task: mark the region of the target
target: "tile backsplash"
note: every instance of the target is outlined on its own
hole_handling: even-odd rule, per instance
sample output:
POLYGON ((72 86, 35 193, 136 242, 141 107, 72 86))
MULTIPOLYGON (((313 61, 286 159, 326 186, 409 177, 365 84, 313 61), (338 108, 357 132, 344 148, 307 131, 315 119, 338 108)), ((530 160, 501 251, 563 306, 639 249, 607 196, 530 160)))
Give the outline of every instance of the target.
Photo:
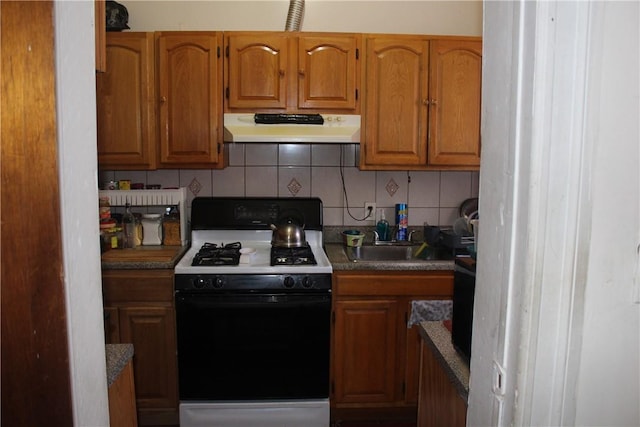
POLYGON ((325 226, 359 226, 373 225, 382 210, 390 223, 394 224, 394 208, 396 203, 407 203, 409 207, 409 226, 421 226, 424 222, 444 226, 451 225, 458 216, 459 206, 466 198, 478 196, 479 172, 464 171, 361 171, 357 168, 360 148, 358 144, 236 144, 230 144, 229 166, 221 170, 197 169, 165 169, 153 171, 100 171, 99 182, 101 186, 111 180, 129 179, 132 183, 159 184, 163 187, 188 187, 187 215, 190 214, 191 200, 197 196, 319 197, 323 202, 325 226), (377 207, 376 218, 361 220, 365 215, 364 202, 375 202, 377 207))

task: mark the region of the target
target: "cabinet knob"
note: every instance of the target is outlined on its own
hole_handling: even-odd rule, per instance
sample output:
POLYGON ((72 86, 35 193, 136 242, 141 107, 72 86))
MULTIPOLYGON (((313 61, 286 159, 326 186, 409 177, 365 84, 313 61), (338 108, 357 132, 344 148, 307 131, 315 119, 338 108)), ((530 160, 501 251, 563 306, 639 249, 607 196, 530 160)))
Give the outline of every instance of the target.
POLYGON ((432 98, 429 102, 430 105, 437 105, 437 100, 433 99, 432 98))
POLYGON ((166 96, 162 96, 160 99, 161 104, 162 103, 166 103, 167 102, 167 98, 166 96))
POLYGON ((279 70, 279 73, 280 77, 284 77, 285 75, 285 71, 283 70, 279 70))
POLYGON ((303 70, 299 70, 298 73, 300 77, 305 77, 305 71, 303 70))
POLYGON ((429 99, 423 99, 422 103, 424 103, 422 104, 428 106, 430 102, 429 99))

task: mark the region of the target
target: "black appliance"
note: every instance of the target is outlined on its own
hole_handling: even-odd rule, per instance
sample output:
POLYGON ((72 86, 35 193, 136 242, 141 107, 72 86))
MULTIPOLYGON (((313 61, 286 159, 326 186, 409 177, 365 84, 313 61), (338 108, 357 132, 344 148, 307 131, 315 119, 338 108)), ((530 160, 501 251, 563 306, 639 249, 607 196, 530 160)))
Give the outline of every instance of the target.
POLYGON ((454 284, 452 318, 452 342, 455 349, 469 362, 471 357, 471 349, 475 287, 476 265, 476 261, 469 257, 461 258, 460 257, 455 259, 454 274, 454 284))

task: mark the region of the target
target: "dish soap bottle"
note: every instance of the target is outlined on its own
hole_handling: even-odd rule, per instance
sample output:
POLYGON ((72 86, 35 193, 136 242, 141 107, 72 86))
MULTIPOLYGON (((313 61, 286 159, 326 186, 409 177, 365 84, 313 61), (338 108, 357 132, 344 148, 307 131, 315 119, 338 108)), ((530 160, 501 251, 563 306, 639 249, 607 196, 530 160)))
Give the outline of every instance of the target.
POLYGON ((128 248, 136 248, 136 221, 135 217, 131 211, 130 203, 126 203, 126 210, 123 216, 122 220, 124 231, 124 243, 123 247, 128 248))
POLYGON ((389 239, 389 223, 385 218, 384 210, 380 210, 380 218, 376 225, 376 231, 378 235, 379 240, 384 241, 388 241, 389 239))

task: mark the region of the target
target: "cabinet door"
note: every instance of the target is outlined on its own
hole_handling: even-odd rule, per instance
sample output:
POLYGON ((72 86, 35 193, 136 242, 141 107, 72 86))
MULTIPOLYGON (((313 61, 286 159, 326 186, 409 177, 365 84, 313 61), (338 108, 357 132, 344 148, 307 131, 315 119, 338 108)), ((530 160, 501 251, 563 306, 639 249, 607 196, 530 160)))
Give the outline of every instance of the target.
POLYGON ((369 37, 366 43, 366 75, 365 148, 361 168, 365 169, 369 166, 374 166, 379 169, 407 168, 414 169, 426 167, 427 155, 427 108, 425 104, 427 99, 428 41, 417 38, 389 37, 369 37))
POLYGON ((429 139, 429 165, 480 166, 480 117, 481 105, 482 45, 481 41, 433 40, 431 44, 430 62, 429 139))
POLYGON ((120 317, 120 340, 124 343, 132 343, 134 347, 134 367, 135 385, 138 408, 166 408, 177 407, 177 380, 175 322, 175 313, 173 308, 166 307, 121 307, 119 311, 120 317))
POLYGON ((154 54, 152 33, 117 33, 109 32, 106 37, 106 55, 107 67, 105 73, 96 73, 97 95, 97 118, 98 162, 101 167, 112 169, 156 169, 156 144, 154 98, 154 54))
POLYGON ((357 90, 360 81, 359 52, 360 37, 356 36, 326 36, 302 36, 298 38, 298 98, 297 107, 301 109, 339 109, 355 111, 358 107, 357 90))
POLYGON ((211 32, 162 32, 156 34, 158 42, 159 112, 160 127, 160 164, 166 167, 221 167, 222 121, 222 98, 221 94, 222 72, 221 48, 222 38, 221 33, 211 32))
POLYGON ((284 33, 267 33, 233 34, 226 36, 225 56, 227 56, 226 67, 226 110, 245 109, 283 109, 287 107, 289 68, 289 36, 284 33))
POLYGON ((394 299, 379 300, 337 301, 335 305, 334 346, 334 375, 333 382, 335 403, 356 403, 360 402, 375 403, 393 402, 395 400, 396 378, 397 319, 398 305, 394 299))

